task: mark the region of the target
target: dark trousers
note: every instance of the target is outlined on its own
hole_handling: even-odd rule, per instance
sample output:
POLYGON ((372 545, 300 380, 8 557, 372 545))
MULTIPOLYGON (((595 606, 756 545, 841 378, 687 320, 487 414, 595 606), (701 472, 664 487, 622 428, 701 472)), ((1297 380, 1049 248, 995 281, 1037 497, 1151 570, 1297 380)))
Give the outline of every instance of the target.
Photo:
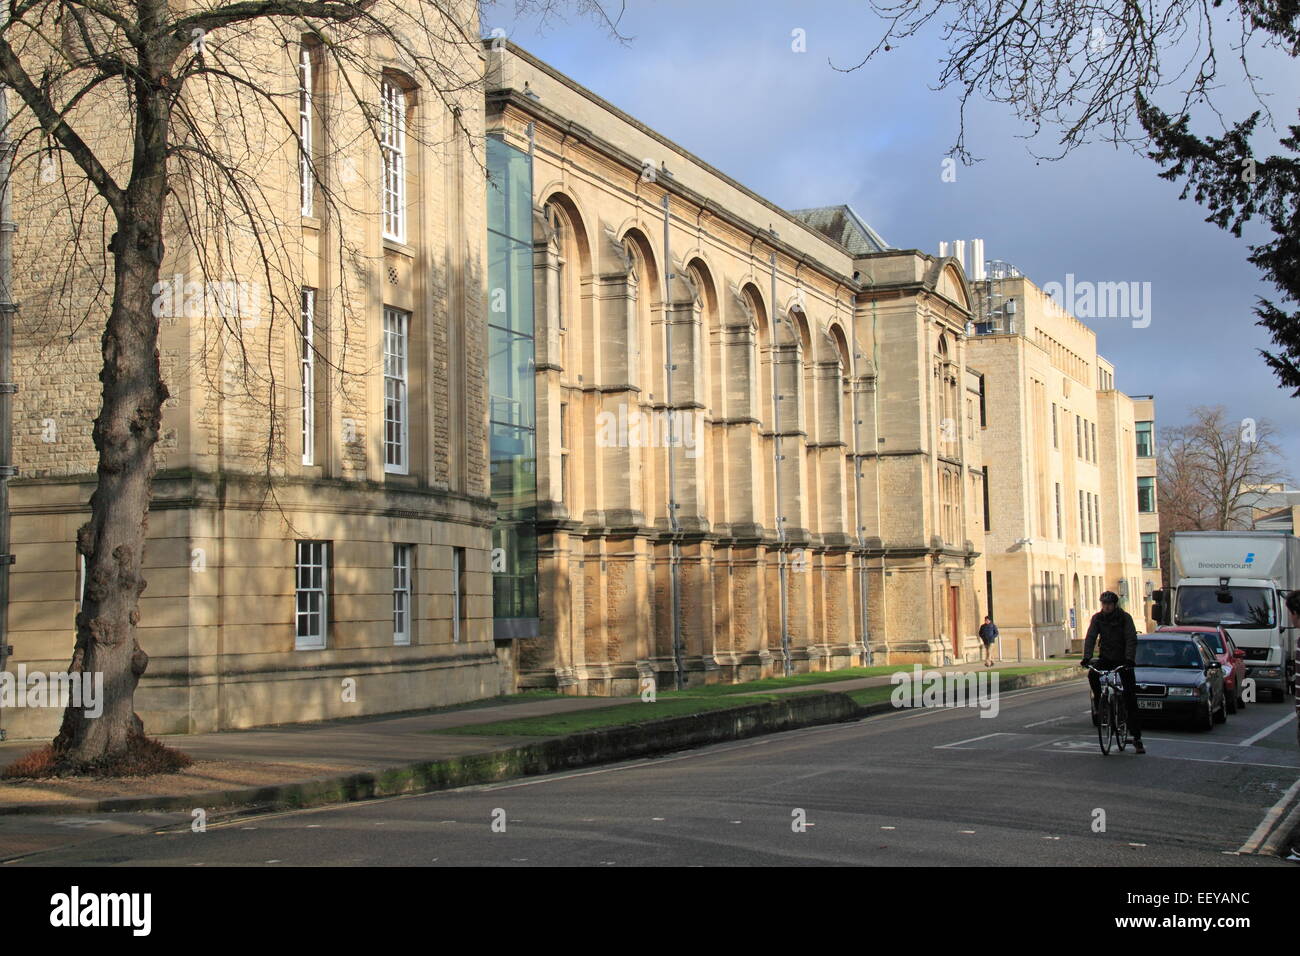
MULTIPOLYGON (((1095 666, 1104 670, 1118 668, 1123 687, 1122 691, 1126 709, 1129 734, 1133 739, 1141 739, 1140 714, 1137 701, 1135 676, 1132 668, 1123 666, 1123 662, 1118 661, 1096 660, 1095 666)), ((1100 676, 1090 669, 1088 676, 1095 705, 1100 692, 1100 676)))

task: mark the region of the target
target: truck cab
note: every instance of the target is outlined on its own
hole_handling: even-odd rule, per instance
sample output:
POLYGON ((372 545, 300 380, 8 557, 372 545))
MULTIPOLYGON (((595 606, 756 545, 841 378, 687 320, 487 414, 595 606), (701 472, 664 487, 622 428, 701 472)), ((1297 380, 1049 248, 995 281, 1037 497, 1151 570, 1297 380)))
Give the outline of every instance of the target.
POLYGON ((1245 655, 1246 676, 1261 693, 1267 691, 1278 701, 1292 689, 1295 676, 1296 628, 1292 627, 1284 604, 1288 591, 1300 588, 1300 538, 1275 532, 1175 532, 1171 537, 1171 587, 1154 595, 1157 621, 1176 626, 1222 626, 1245 655))

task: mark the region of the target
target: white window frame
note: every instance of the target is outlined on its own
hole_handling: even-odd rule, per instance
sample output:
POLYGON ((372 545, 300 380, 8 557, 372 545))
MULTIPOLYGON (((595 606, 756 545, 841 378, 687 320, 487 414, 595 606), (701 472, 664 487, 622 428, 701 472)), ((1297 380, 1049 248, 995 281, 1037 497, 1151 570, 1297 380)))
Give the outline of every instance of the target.
POLYGON ((384 467, 386 473, 408 474, 410 457, 409 438, 409 385, 410 313, 384 306, 383 317, 384 414, 384 467))
POLYGON ((315 289, 303 287, 301 291, 300 370, 300 382, 302 393, 302 465, 314 465, 316 419, 315 368, 315 289))
POLYGON ((413 607, 412 602, 412 592, 414 544, 393 544, 393 641, 395 645, 411 645, 413 607))
POLYGON ((300 46, 298 71, 299 77, 300 191, 301 216, 314 216, 314 200, 315 178, 312 165, 314 112, 313 91, 315 76, 312 47, 305 43, 300 46))
POLYGON ((402 243, 406 242, 406 127, 407 95, 404 89, 388 78, 381 80, 380 144, 382 161, 381 202, 384 238, 402 243))
POLYGON ((300 540, 296 543, 295 570, 295 648, 299 650, 322 649, 326 647, 329 622, 329 542, 313 540, 300 540), (315 631, 303 632, 302 623, 304 618, 310 619, 313 615, 319 617, 319 624, 315 631), (303 610, 303 597, 308 598, 308 608, 303 610), (312 605, 311 597, 316 597, 314 609, 312 605))

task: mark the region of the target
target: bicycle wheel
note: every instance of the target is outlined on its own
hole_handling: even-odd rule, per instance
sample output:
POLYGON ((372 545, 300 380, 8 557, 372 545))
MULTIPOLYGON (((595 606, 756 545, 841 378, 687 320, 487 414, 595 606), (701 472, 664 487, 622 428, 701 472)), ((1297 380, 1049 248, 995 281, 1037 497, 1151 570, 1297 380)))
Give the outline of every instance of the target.
POLYGON ((1109 687, 1104 687, 1098 707, 1099 718, 1098 727, 1098 737, 1102 755, 1108 755, 1111 748, 1112 738, 1112 729, 1114 717, 1113 702, 1112 695, 1109 687))

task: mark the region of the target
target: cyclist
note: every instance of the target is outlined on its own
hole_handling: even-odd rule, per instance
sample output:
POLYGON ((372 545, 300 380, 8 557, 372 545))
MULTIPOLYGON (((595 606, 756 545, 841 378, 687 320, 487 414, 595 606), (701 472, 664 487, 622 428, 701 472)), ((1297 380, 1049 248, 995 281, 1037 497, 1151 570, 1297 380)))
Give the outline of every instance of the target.
MULTIPOLYGON (((1090 663, 1095 643, 1098 647, 1097 667, 1103 670, 1117 669, 1122 682, 1128 729, 1136 754, 1144 754, 1136 695, 1134 671, 1137 643, 1137 634, 1132 617, 1118 606, 1119 600, 1115 592, 1105 591, 1100 595, 1101 611, 1092 617, 1086 636, 1081 666, 1086 668, 1090 663)), ((1097 673, 1090 670, 1088 675, 1092 693, 1092 709, 1095 717, 1100 693, 1100 679, 1097 673)))

